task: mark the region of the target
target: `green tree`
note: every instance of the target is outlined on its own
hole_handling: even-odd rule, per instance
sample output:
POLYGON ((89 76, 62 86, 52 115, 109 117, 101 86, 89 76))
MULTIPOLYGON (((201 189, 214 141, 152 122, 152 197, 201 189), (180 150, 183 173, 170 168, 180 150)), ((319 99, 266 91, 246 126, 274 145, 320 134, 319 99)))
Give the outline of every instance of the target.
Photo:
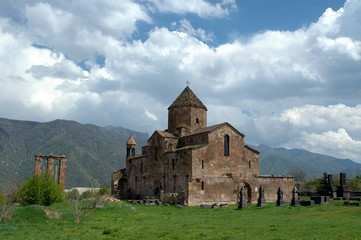
POLYGON ((328 195, 328 174, 325 170, 322 174, 322 178, 320 180, 318 185, 316 189, 319 194, 323 196, 326 195, 328 195))
POLYGON ((37 174, 30 178, 21 185, 18 191, 19 199, 22 204, 34 204, 51 205, 52 203, 65 201, 65 194, 62 187, 56 183, 54 181, 47 173, 42 178, 37 174))

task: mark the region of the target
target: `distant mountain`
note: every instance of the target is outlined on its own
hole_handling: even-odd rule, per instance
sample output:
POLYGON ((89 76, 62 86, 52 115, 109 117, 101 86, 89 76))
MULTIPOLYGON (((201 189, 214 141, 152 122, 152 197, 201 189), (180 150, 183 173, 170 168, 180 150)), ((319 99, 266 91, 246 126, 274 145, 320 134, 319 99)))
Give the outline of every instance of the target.
MULTIPOLYGON (((131 134, 137 142, 137 149, 139 154, 142 146, 147 145, 148 134, 114 126, 101 127, 89 124, 81 124, 75 121, 57 120, 44 123, 25 121, 12 120, 0 118, 0 189, 6 182, 14 180, 18 181, 26 179, 34 174, 34 156, 40 153, 44 155, 50 154, 67 156, 66 188, 77 186, 90 186, 101 183, 110 183, 111 173, 117 169, 125 167, 126 142, 131 134)), ((348 159, 339 159, 332 157, 313 153, 300 149, 271 148, 265 145, 252 146, 260 152, 260 168, 261 174, 275 174, 288 175, 292 170, 303 169, 308 176, 320 177, 323 171, 330 173, 346 172, 347 177, 361 176, 361 165, 348 159)))
POLYGON ((303 170, 309 177, 321 177, 322 172, 325 171, 331 174, 337 174, 340 172, 346 172, 347 177, 354 177, 361 175, 361 164, 355 162, 349 159, 340 159, 333 157, 306 151, 307 150, 299 149, 273 148, 263 144, 256 146, 250 146, 260 151, 260 170, 261 174, 289 174, 291 171, 299 169, 303 170))
POLYGON ((55 155, 65 155, 68 159, 67 163, 66 182, 66 188, 77 186, 89 186, 101 183, 110 183, 111 173, 120 168, 125 167, 126 147, 126 142, 131 134, 137 142, 137 149, 147 144, 148 134, 138 132, 120 127, 100 127, 89 124, 81 124, 75 121, 57 120, 44 123, 12 120, 0 118, 0 183, 2 185, 8 181, 17 181, 26 179, 34 174, 34 156, 39 153, 46 155, 53 153, 55 155))

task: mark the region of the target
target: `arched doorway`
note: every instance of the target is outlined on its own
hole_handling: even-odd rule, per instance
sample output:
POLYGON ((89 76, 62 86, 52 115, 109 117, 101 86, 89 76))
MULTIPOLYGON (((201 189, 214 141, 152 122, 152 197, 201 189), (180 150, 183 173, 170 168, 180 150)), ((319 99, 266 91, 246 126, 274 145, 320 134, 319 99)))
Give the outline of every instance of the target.
POLYGON ((158 197, 156 198, 160 198, 160 194, 162 189, 162 186, 160 180, 155 180, 154 183, 153 187, 154 186, 153 196, 158 197))
POLYGON ((120 178, 118 184, 119 195, 121 199, 127 199, 129 197, 128 190, 128 183, 127 179, 123 178, 120 178))
POLYGON ((242 187, 243 186, 244 186, 246 194, 247 203, 251 203, 252 201, 252 191, 251 187, 248 183, 244 182, 240 184, 239 191, 242 187))

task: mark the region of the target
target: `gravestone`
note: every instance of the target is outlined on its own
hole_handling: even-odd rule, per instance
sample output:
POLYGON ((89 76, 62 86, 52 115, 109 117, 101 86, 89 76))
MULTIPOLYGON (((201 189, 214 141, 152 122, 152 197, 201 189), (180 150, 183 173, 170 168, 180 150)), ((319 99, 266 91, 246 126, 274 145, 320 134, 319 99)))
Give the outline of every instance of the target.
POLYGON ((264 192, 263 185, 261 185, 259 189, 259 195, 258 202, 257 206, 264 207, 262 206, 266 206, 266 200, 264 196, 264 192))
POLYGON ((283 199, 283 192, 281 188, 281 187, 278 188, 277 197, 277 206, 284 207, 285 205, 285 203, 283 199))
POLYGON ((328 188, 327 186, 328 192, 328 197, 329 195, 332 199, 333 198, 337 197, 336 187, 333 186, 332 176, 330 173, 328 176, 328 188))
POLYGON ((242 186, 240 193, 240 200, 238 208, 239 209, 247 208, 246 193, 244 187, 242 186))
POLYGON ((337 191, 337 197, 343 198, 343 200, 349 200, 351 196, 349 187, 346 184, 346 173, 340 173, 340 186, 338 186, 337 191))
POLYGON ((300 204, 299 201, 298 196, 298 192, 296 187, 296 185, 292 191, 292 195, 291 206, 298 206, 300 204))

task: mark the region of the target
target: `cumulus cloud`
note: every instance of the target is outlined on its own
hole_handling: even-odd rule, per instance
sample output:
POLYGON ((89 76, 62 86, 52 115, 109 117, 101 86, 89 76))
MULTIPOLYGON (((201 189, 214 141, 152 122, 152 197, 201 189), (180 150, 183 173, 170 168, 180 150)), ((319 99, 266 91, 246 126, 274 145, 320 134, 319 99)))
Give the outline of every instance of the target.
MULTIPOLYGON (((7 2, 10 10, 0 20, 0 69, 1 73, 0 108, 3 117, 44 121, 56 118, 63 118, 102 125, 112 124, 149 132, 167 127, 167 108, 185 86, 185 81, 190 80, 192 89, 209 108, 209 124, 228 121, 237 127, 253 143, 265 143, 273 146, 302 147, 311 150, 328 151, 326 139, 332 140, 336 154, 346 145, 358 147, 361 130, 361 106, 359 100, 361 92, 361 1, 349 0, 342 9, 335 11, 328 8, 318 21, 295 31, 265 31, 243 39, 215 46, 207 45, 215 36, 200 28, 193 27, 189 19, 184 18, 172 29, 155 25, 144 40, 133 39, 133 35, 138 31, 137 24, 141 21, 153 24, 152 16, 154 12, 185 14, 191 13, 201 17, 221 17, 230 14, 236 7, 235 1, 224 1, 212 4, 203 0, 182 2, 153 0, 133 2, 129 0, 120 2, 104 1, 24 1, 7 2), (97 62, 100 55, 103 59, 102 63, 97 62)), ((342 156, 357 157, 359 153, 348 148, 342 156)))
POLYGON ((324 132, 320 134, 314 133, 310 133, 302 132, 301 138, 292 145, 319 153, 333 156, 341 158, 347 158, 352 159, 358 162, 361 162, 360 155, 361 157, 361 141, 355 140, 351 138, 345 129, 341 128, 336 131, 330 131, 324 132))
MULTIPOLYGON (((203 29, 200 28, 194 29, 189 20, 183 19, 182 19, 177 30, 178 31, 183 32, 200 39, 201 40, 205 42, 211 42, 213 41, 215 37, 213 32, 208 33, 203 29)), ((175 23, 171 24, 175 27, 177 27, 177 23, 175 23)))
POLYGON ((166 13, 170 13, 183 14, 192 13, 197 15, 201 17, 223 17, 230 14, 230 12, 235 11, 237 7, 235 0, 225 0, 219 1, 214 4, 207 2, 209 1, 201 0, 179 1, 155 0, 147 0, 154 8, 160 12, 166 13))

